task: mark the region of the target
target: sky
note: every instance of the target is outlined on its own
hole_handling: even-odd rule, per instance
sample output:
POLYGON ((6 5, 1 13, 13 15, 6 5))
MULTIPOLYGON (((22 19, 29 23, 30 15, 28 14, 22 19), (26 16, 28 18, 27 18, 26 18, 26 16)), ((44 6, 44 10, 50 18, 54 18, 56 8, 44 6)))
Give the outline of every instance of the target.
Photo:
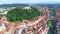
POLYGON ((27 3, 60 3, 60 0, 0 0, 0 4, 8 4, 19 3, 24 3, 22 4, 27 3))

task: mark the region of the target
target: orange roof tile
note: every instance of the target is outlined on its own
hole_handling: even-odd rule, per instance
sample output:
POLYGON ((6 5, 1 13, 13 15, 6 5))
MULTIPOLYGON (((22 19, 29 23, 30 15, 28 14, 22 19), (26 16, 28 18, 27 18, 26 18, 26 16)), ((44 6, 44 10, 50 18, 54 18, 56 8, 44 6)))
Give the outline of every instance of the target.
POLYGON ((15 26, 16 24, 12 22, 10 22, 5 24, 8 26, 15 26))

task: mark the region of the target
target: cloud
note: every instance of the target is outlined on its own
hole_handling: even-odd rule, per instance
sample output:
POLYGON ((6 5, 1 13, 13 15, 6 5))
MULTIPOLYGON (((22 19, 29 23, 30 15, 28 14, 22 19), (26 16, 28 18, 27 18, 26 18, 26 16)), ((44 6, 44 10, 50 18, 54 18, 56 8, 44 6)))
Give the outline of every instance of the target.
POLYGON ((8 4, 15 3, 19 3, 19 0, 0 0, 0 4, 8 4))
POLYGON ((4 2, 8 0, 0 0, 0 2, 4 2))
POLYGON ((47 3, 52 2, 60 2, 60 0, 20 0, 21 2, 19 3, 40 3, 49 2, 47 3))
POLYGON ((0 0, 0 4, 6 4, 17 3, 50 3, 48 2, 52 3, 56 3, 60 2, 60 0, 0 0))

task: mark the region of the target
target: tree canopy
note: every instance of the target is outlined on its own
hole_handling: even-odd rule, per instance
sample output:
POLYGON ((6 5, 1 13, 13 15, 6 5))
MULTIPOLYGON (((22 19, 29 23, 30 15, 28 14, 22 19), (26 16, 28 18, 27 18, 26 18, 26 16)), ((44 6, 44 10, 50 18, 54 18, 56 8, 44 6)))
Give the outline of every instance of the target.
POLYGON ((17 22, 25 20, 30 20, 36 17, 41 15, 41 12, 37 11, 39 10, 34 7, 31 7, 31 9, 26 9, 16 8, 9 11, 8 12, 6 16, 8 21, 13 22, 17 22))

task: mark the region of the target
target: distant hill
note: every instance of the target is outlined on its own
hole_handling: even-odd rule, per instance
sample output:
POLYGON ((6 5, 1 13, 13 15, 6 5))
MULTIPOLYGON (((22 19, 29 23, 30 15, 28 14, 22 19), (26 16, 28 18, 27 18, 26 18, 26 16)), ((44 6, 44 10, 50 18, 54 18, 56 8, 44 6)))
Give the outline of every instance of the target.
POLYGON ((2 4, 1 6, 0 4, 0 8, 8 7, 12 7, 23 6, 29 6, 25 4, 2 4))
POLYGON ((60 4, 40 4, 42 3, 31 4, 27 3, 29 4, 4 4, 0 5, 0 8, 11 7, 23 6, 30 6, 28 5, 35 6, 40 6, 38 7, 42 6, 53 7, 58 6, 56 7, 60 7, 60 4))
POLYGON ((36 4, 32 4, 32 6, 43 6, 52 7, 56 7, 54 6, 59 7, 60 7, 60 6, 59 2, 58 4, 44 4, 38 3, 36 4))

